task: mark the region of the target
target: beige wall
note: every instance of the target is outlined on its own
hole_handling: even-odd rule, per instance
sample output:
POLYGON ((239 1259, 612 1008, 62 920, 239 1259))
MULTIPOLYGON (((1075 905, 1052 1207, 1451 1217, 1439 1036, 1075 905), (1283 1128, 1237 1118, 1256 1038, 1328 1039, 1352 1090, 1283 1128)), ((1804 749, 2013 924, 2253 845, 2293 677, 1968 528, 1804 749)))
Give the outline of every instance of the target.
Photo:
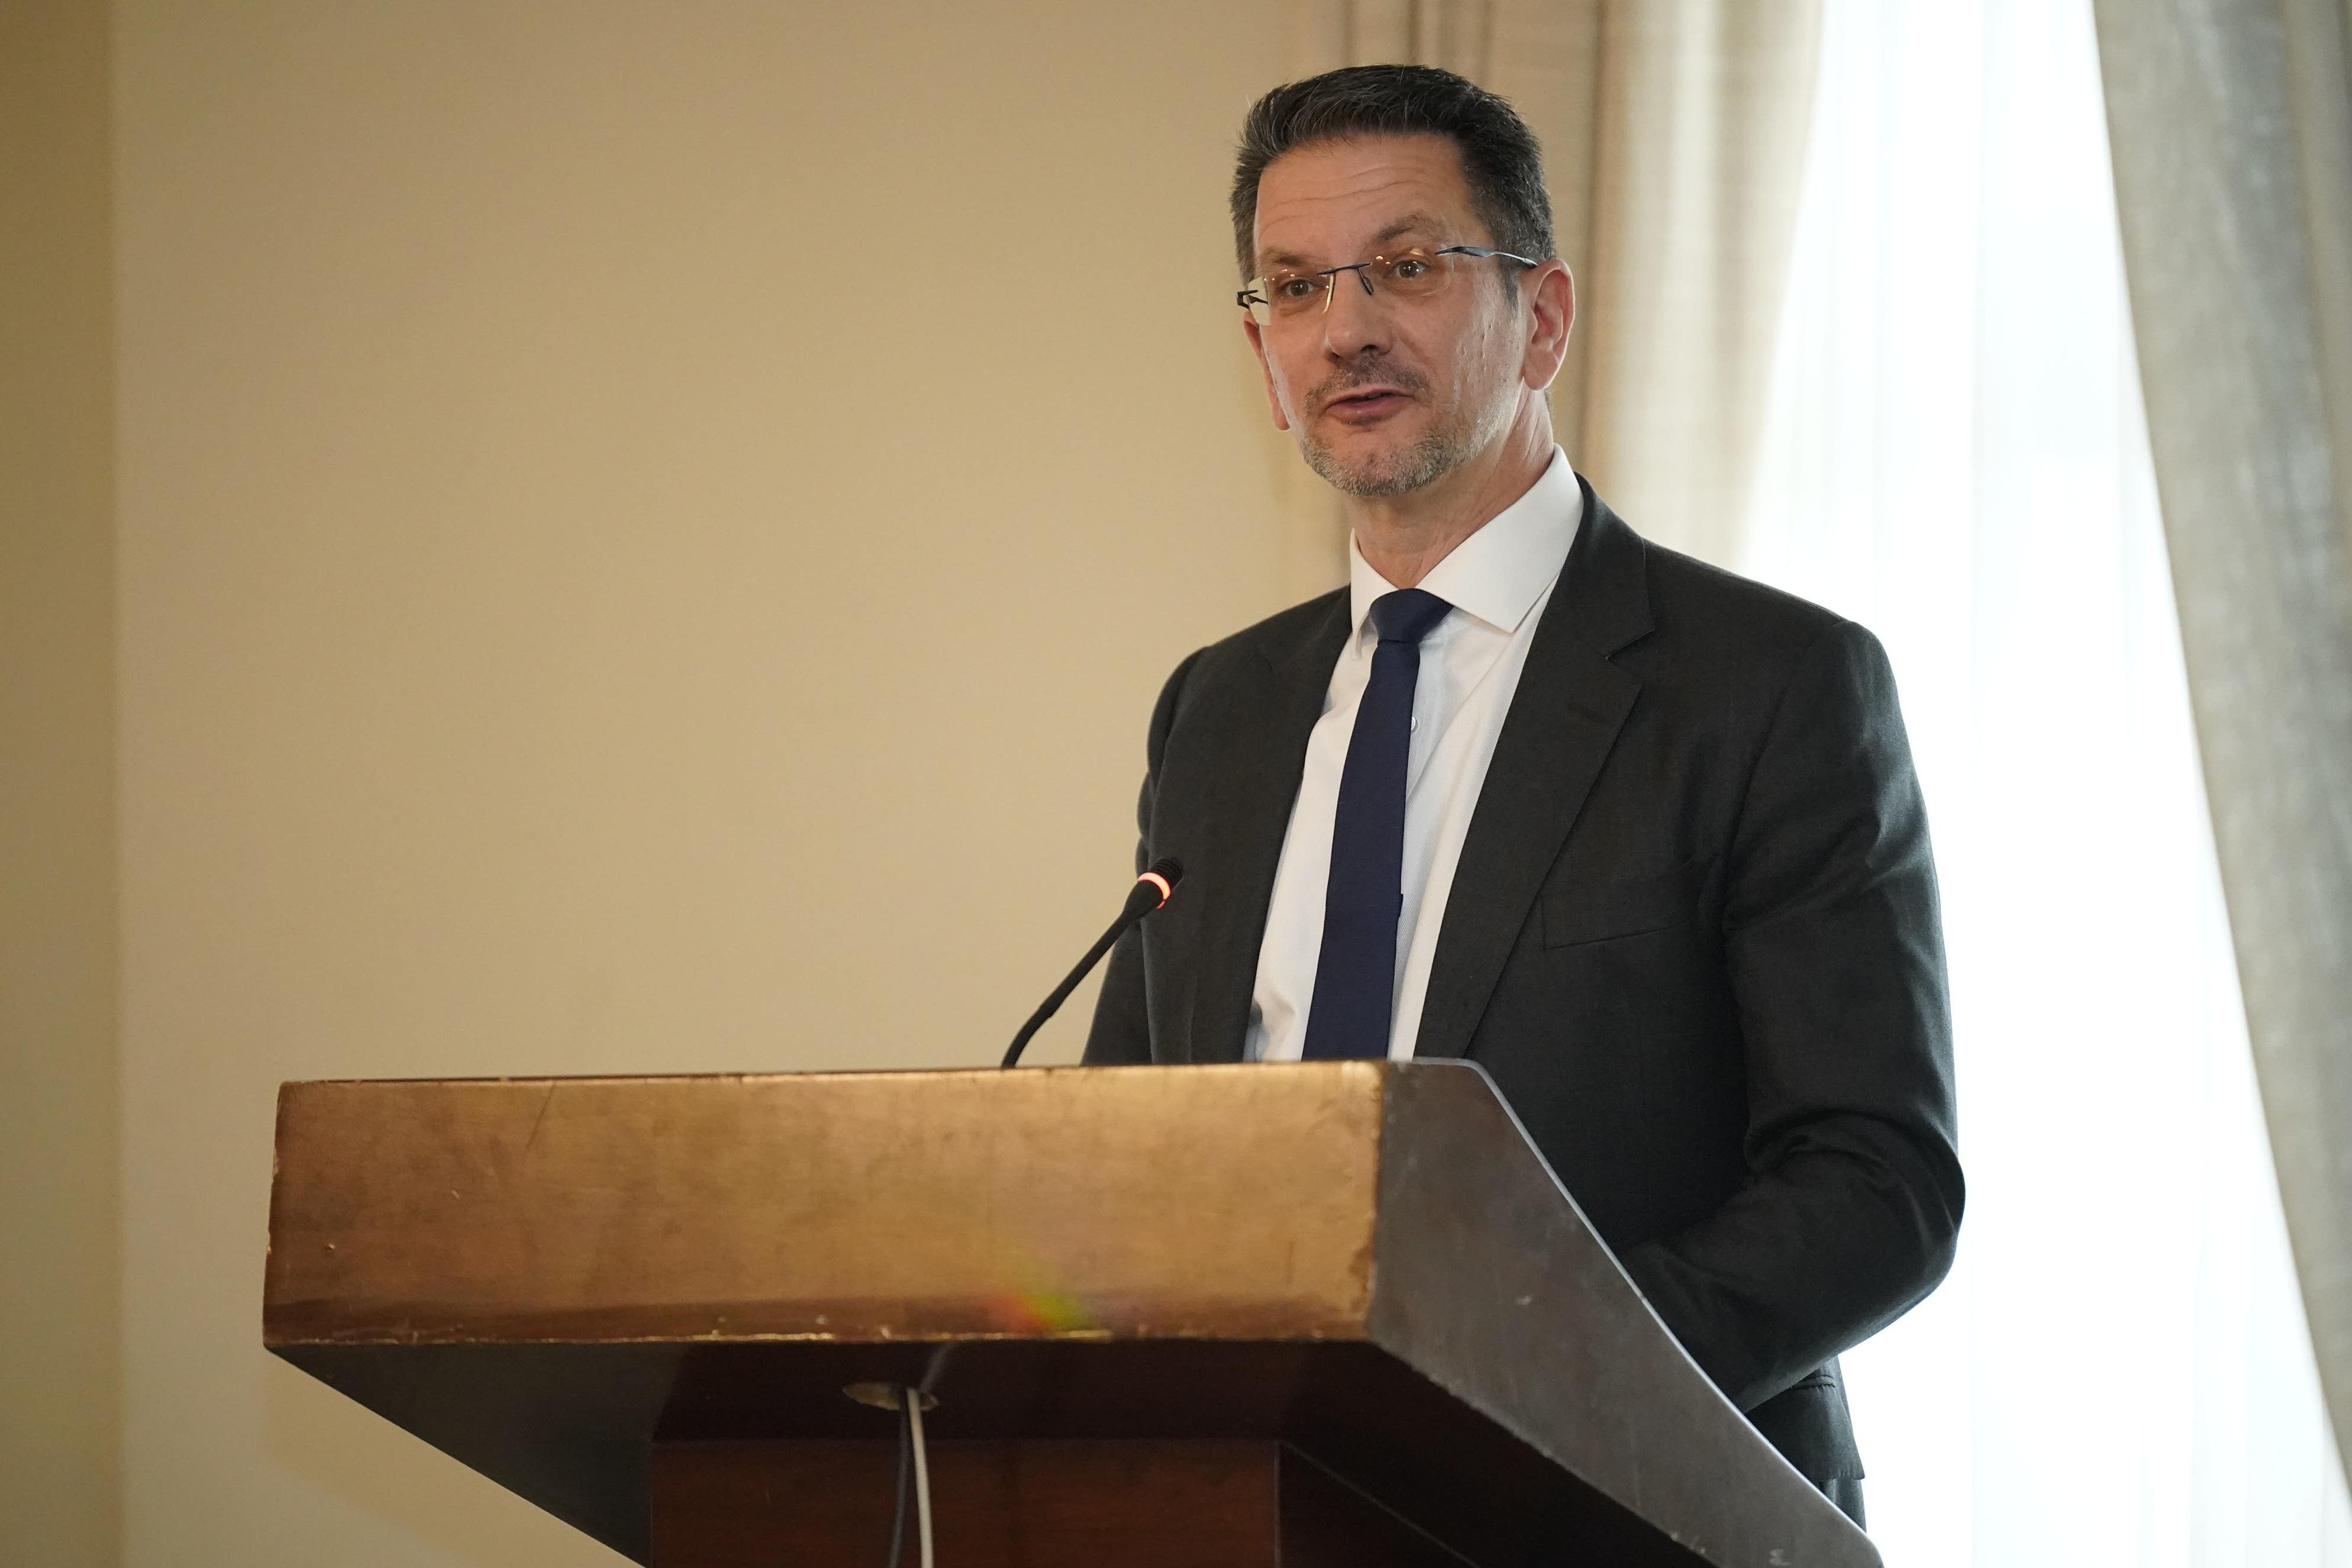
MULTIPOLYGON (((986 1062, 1119 901, 1150 698, 1184 651, 1290 599, 1301 568, 1270 518, 1286 447, 1266 429, 1234 315, 1222 199, 1238 115, 1284 65, 1265 5, 641 4, 123 4, 116 7, 128 1561, 143 1565, 587 1563, 614 1559, 259 1351, 258 1303, 274 1089, 284 1078, 878 1067, 986 1062)), ((1079 997, 1038 1054, 1074 1055, 1091 996, 1079 997)))
MULTIPOLYGON (((115 8, 122 671, 122 1135, 125 1139, 127 1558, 132 1563, 594 1563, 610 1556, 260 1352, 257 1310, 275 1086, 289 1078, 983 1064, 1118 903, 1151 691, 1188 648, 1287 601, 1297 567, 1269 518, 1285 449, 1265 429, 1231 303, 1224 163, 1242 108, 1282 71, 1282 40, 1250 5, 842 7, 838 5, 190 5, 130 0, 115 8)), ((1090 996, 1078 996, 1039 1056, 1073 1057, 1090 996)))
POLYGON ((16 1568, 94 1568, 118 1561, 119 1492, 114 624, 110 463, 110 413, 106 16, 103 5, 0 0, 0 1560, 16 1568))

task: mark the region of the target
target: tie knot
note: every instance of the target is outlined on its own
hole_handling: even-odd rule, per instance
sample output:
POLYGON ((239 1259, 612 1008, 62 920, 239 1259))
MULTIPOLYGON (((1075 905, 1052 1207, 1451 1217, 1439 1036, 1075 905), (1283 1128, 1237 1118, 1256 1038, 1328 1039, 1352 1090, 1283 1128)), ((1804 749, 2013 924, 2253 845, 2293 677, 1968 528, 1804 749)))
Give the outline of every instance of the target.
POLYGON ((1370 608, 1370 616, 1382 643, 1399 642, 1416 646, 1453 607, 1445 601, 1419 588, 1389 592, 1374 600, 1370 608))

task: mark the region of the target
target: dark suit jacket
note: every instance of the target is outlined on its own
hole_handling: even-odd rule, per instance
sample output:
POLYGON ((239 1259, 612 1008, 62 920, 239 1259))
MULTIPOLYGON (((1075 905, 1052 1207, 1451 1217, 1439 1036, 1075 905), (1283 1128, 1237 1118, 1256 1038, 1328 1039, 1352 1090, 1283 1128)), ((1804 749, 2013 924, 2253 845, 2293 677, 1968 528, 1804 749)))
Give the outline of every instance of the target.
MULTIPOLYGON (((1584 489, 1584 523, 1534 640, 1462 849, 1433 961, 1415 1054, 1480 1062, 1600 1234, 1696 1363, 1816 1483, 1862 1475, 1834 1357, 1924 1298, 1948 1269, 1961 1211, 1945 973, 1927 830, 1888 665, 1870 633, 1818 607, 1648 543, 1584 489)), ((1305 753, 1350 620, 1344 590, 1294 608, 1191 656, 1169 680, 1150 721, 1139 863, 1171 855, 1187 868, 1181 893, 1115 949, 1086 1052, 1090 1064, 1240 1060, 1270 893, 1305 753)))

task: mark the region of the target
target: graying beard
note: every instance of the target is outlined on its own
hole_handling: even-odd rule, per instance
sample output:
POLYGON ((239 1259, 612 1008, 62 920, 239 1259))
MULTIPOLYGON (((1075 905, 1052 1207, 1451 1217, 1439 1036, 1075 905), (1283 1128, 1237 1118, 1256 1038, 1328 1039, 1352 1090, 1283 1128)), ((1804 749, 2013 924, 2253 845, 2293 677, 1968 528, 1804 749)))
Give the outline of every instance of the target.
POLYGON ((1343 492, 1361 499, 1382 498, 1408 493, 1431 484, 1459 465, 1467 454, 1444 437, 1433 432, 1419 440, 1385 472, 1363 472, 1340 465, 1328 447, 1318 442, 1302 442, 1304 458, 1319 478, 1343 492))

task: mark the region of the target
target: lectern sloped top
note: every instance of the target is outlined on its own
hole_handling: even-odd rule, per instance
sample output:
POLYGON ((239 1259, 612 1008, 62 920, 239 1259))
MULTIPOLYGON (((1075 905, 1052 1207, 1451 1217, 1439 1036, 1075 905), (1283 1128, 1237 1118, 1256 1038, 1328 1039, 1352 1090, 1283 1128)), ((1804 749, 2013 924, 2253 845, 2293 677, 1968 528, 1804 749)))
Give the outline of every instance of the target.
POLYGON ((1508 1559, 1535 1519, 1570 1497, 1613 1504, 1658 1560, 1772 1568, 1876 1564, 1870 1542, 1756 1435, 1664 1331, 1474 1065, 1350 1063, 713 1077, 290 1083, 280 1093, 264 1331, 270 1350, 624 1552, 648 1561, 646 1472, 656 1443, 887 1436, 892 1418, 844 1398, 847 1383, 929 1381, 938 1438, 1277 1437, 1479 1563, 1508 1559))

